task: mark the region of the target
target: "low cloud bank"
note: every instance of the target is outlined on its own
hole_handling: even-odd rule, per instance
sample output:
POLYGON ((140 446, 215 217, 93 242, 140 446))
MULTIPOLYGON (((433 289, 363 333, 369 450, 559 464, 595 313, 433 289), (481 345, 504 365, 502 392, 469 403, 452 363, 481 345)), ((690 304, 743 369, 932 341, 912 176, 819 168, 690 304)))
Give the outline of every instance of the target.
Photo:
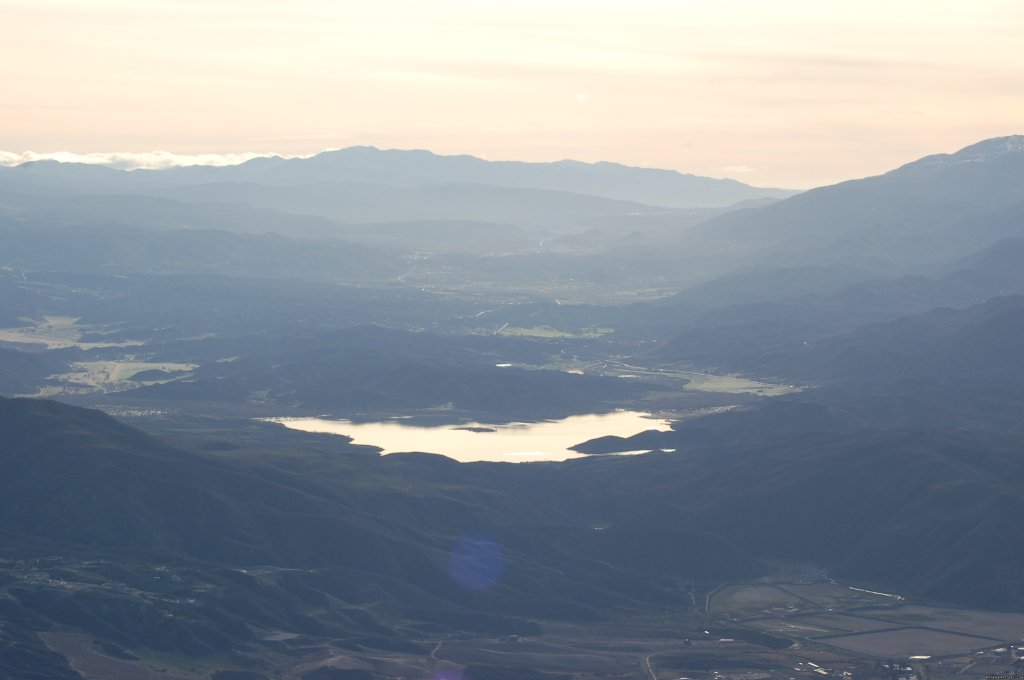
POLYGON ((147 169, 159 169, 194 165, 221 166, 237 165, 253 158, 278 156, 270 153, 178 154, 164 151, 92 153, 82 154, 64 151, 48 153, 38 153, 30 151, 19 153, 0 150, 0 166, 14 166, 33 161, 48 160, 71 163, 81 163, 105 166, 124 170, 147 169))

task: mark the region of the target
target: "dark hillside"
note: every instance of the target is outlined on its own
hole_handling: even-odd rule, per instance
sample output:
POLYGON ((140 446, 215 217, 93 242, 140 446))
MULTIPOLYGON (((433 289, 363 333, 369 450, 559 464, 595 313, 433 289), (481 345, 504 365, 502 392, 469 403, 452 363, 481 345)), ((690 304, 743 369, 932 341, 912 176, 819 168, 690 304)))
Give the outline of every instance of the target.
MULTIPOLYGON (((373 639, 389 648, 417 650, 385 621, 415 621, 419 626, 502 634, 537 631, 533 618, 596 621, 617 610, 651 607, 685 611, 691 600, 680 584, 690 578, 751 577, 763 568, 731 544, 705 532, 636 528, 598 532, 578 513, 579 483, 553 466, 461 465, 436 456, 409 455, 380 459, 364 455, 347 456, 341 443, 330 457, 314 456, 297 469, 278 454, 229 457, 181 451, 100 413, 47 401, 0 399, 0 570, 6 589, 0 601, 17 627, 69 627, 131 649, 147 648, 194 656, 260 647, 250 628, 297 630, 304 635, 347 640, 373 639), (48 565, 46 575, 27 579, 23 569, 10 571, 10 561, 48 565), (183 612, 184 601, 201 602, 183 612)), ((44 653, 38 643, 1 662, 5 673, 44 653)))
POLYGON ((858 264, 899 273, 927 263, 938 263, 991 244, 1000 238, 1021 236, 1021 221, 1007 218, 1005 212, 1024 202, 1024 144, 1019 136, 987 140, 951 154, 933 155, 879 176, 818 188, 757 210, 738 211, 713 219, 684 235, 686 248, 737 260, 769 258, 784 265, 801 262, 858 264))
POLYGON ((1024 296, 996 297, 983 304, 959 310, 945 308, 866 327, 845 334, 808 344, 804 349, 767 362, 762 370, 799 379, 835 382, 899 382, 929 377, 938 382, 1009 384, 1021 385, 1024 378, 1024 354, 1020 350, 1024 332, 1024 296))
POLYGON ((921 430, 843 434, 823 432, 781 436, 749 445, 709 449, 681 455, 664 454, 628 461, 610 458, 569 463, 584 475, 603 475, 611 486, 603 501, 610 514, 650 526, 673 526, 713 532, 756 554, 826 565, 838 576, 937 600, 1001 609, 1024 608, 1024 581, 1013 566, 1022 558, 1024 506, 1019 481, 1024 473, 1024 440, 981 433, 921 430))
POLYGON ((0 347, 0 395, 10 395, 28 393, 34 393, 38 386, 49 376, 67 371, 67 364, 50 353, 22 351, 0 347))

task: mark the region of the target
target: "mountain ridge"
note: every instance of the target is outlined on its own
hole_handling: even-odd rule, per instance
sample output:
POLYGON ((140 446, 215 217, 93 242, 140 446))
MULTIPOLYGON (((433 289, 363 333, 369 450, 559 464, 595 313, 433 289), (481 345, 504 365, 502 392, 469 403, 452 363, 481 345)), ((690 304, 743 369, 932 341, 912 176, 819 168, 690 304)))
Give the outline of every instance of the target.
POLYGON ((173 184, 202 184, 212 181, 252 181, 277 185, 305 184, 311 181, 370 181, 395 186, 416 186, 426 183, 478 183, 509 188, 554 190, 673 208, 722 207, 748 200, 785 197, 797 192, 785 189, 754 187, 732 179, 706 177, 674 170, 637 167, 609 161, 590 163, 568 159, 550 162, 492 161, 468 155, 442 155, 427 150, 383 149, 366 145, 325 151, 308 157, 288 158, 277 156, 255 158, 236 165, 222 166, 186 166, 158 169, 118 170, 79 163, 60 163, 50 160, 25 162, 12 168, 30 176, 73 178, 76 173, 91 181, 115 181, 137 187, 173 184))

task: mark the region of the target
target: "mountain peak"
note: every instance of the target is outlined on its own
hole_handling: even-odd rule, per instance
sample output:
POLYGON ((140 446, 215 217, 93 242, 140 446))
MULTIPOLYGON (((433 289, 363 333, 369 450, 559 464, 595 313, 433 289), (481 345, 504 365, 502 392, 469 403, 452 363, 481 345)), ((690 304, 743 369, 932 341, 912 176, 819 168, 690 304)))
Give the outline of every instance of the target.
POLYGON ((993 138, 970 145, 952 155, 956 157, 973 158, 1014 153, 1024 153, 1024 135, 1012 135, 993 138))
POLYGON ((383 149, 372 146, 351 146, 331 150, 306 158, 265 160, 259 163, 251 161, 238 169, 223 169, 214 174, 267 184, 290 185, 318 182, 361 182, 404 187, 440 184, 482 184, 508 188, 548 190, 593 196, 669 208, 722 207, 746 200, 787 197, 795 192, 779 189, 753 187, 731 179, 710 178, 669 170, 629 166, 610 162, 590 163, 568 159, 551 162, 493 161, 469 155, 444 155, 423 149, 383 149))
POLYGON ((900 173, 930 172, 937 170, 942 170, 967 163, 975 163, 1005 159, 1012 160, 1024 153, 1024 135, 1013 135, 987 139, 968 146, 950 154, 936 154, 927 156, 907 164, 887 174, 900 173))

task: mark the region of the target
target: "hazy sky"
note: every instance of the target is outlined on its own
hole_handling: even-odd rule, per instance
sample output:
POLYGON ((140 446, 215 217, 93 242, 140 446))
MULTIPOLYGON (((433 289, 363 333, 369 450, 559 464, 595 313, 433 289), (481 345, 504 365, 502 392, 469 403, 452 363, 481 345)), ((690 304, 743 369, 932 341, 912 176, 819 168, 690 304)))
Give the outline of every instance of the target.
POLYGON ((636 0, 609 2, 598 0, 294 0, 283 2, 216 0, 0 0, 0 151, 231 153, 270 152, 293 155, 358 144, 472 154, 492 159, 617 161, 741 179, 752 184, 806 187, 879 172, 929 153, 951 151, 983 138, 1024 132, 1024 0, 636 0))

